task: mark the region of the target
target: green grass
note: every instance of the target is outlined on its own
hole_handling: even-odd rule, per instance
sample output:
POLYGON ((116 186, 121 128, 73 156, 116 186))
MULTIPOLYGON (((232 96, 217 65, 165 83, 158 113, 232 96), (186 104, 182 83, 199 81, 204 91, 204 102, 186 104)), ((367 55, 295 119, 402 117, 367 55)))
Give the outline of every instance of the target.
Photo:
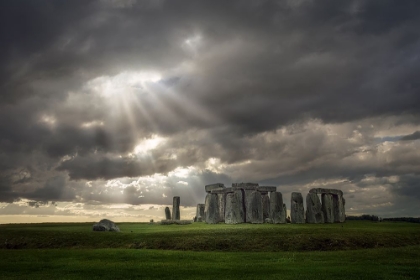
POLYGON ((203 223, 196 223, 188 225, 166 225, 139 223, 128 223, 118 224, 123 232, 93 232, 90 224, 34 224, 0 225, 0 249, 10 248, 15 249, 86 248, 84 249, 113 248, 160 249, 175 250, 204 251, 245 251, 249 252, 290 251, 323 251, 348 250, 372 248, 397 247, 411 245, 420 245, 420 224, 390 222, 376 223, 361 221, 350 221, 343 224, 309 224, 297 225, 293 224, 275 225, 271 224, 253 225, 249 224, 233 225, 220 224, 210 225, 203 223))
POLYGON ((74 250, 70 249, 56 250, 3 250, 0 265, 0 278, 5 279, 155 279, 420 279, 420 246, 410 246, 402 248, 392 248, 370 249, 330 252, 271 252, 265 253, 227 252, 196 252, 149 250, 99 249, 90 249, 74 250))
POLYGON ((343 224, 301 225, 274 225, 270 224, 256 225, 245 224, 237 225, 209 225, 202 223, 187 225, 163 225, 140 223, 119 223, 122 232, 92 232, 92 223, 64 224, 22 224, 0 225, 0 279, 178 279, 343 279, 420 279, 420 225, 401 222, 391 222, 375 223, 363 221, 350 221, 343 224))

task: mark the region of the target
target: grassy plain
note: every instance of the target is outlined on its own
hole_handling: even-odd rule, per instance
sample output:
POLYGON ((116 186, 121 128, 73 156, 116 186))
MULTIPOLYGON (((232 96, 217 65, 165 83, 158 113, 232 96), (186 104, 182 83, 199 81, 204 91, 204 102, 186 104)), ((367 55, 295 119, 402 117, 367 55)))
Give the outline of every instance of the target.
POLYGON ((163 225, 140 223, 128 223, 118 224, 123 232, 92 232, 91 224, 30 224, 0 225, 0 279, 38 279, 50 277, 56 279, 192 279, 390 279, 420 279, 420 225, 407 223, 349 221, 343 224, 303 225, 274 225, 270 224, 256 225, 245 224, 235 225, 194 223, 190 225, 163 225))

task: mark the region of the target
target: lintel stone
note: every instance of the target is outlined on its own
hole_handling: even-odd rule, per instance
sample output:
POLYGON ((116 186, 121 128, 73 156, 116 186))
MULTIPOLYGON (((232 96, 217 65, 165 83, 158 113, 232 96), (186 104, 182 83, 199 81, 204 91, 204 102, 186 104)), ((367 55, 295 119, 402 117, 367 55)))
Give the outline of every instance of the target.
POLYGON ((277 187, 273 186, 261 186, 257 187, 257 190, 260 192, 273 192, 277 191, 277 187))
POLYGON ((214 189, 218 189, 226 187, 223 185, 225 184, 220 183, 217 183, 208 185, 205 186, 205 190, 208 194, 209 193, 214 189))

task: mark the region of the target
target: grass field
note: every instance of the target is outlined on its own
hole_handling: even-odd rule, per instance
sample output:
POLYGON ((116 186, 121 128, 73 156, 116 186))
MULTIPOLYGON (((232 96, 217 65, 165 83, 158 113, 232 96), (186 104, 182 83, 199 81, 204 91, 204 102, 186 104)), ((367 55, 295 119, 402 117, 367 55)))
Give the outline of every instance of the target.
POLYGON ((403 279, 420 279, 420 225, 407 223, 375 223, 360 221, 350 221, 343 224, 303 225, 274 225, 270 224, 256 225, 245 224, 241 225, 209 225, 202 223, 163 226, 156 224, 128 223, 119 224, 122 233, 104 232, 92 232, 91 224, 38 224, 0 225, 0 279, 39 279, 49 277, 56 279, 207 279, 403 279))

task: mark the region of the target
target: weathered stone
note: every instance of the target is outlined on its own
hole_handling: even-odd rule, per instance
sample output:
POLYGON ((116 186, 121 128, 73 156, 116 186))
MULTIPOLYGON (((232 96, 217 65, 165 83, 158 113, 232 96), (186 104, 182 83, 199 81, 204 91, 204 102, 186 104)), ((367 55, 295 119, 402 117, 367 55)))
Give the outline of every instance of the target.
POLYGON ((232 187, 245 188, 254 188, 259 186, 259 184, 257 183, 245 183, 241 182, 243 183, 232 183, 232 187))
POLYGON ((270 218, 266 218, 264 221, 266 222, 264 223, 273 223, 273 222, 270 218))
POLYGON ((306 222, 309 223, 324 223, 324 215, 322 211, 322 206, 320 202, 317 194, 313 193, 308 193, 306 200, 307 209, 306 212, 306 222))
POLYGON ((322 193, 328 194, 332 194, 336 195, 343 196, 343 192, 340 190, 334 189, 318 188, 314 188, 310 190, 309 189, 309 193, 320 194, 324 194, 322 193))
POLYGON ((263 212, 263 216, 264 220, 270 217, 270 199, 267 193, 262 193, 263 212))
POLYGON ((212 190, 217 189, 225 188, 224 184, 220 183, 216 183, 214 184, 206 185, 205 187, 205 191, 208 193, 210 193, 212 190))
POLYGON ((217 193, 218 198, 219 212, 220 217, 219 218, 219 222, 224 222, 225 218, 225 210, 226 198, 226 194, 224 193, 219 193, 218 195, 217 193))
POLYGON ((205 204, 197 204, 196 213, 196 219, 197 217, 196 221, 199 222, 197 221, 202 221, 203 217, 204 219, 204 214, 205 204))
POLYGON ((179 196, 175 196, 174 198, 173 196, 173 203, 172 216, 172 220, 180 220, 180 198, 179 196))
POLYGON ((235 224, 244 223, 245 219, 244 204, 244 200, 242 191, 238 190, 232 193, 228 193, 226 196, 225 219, 225 223, 228 224, 235 224))
POLYGON ((110 220, 106 219, 102 219, 97 223, 93 225, 93 231, 111 231, 120 232, 120 231, 119 227, 115 225, 115 223, 110 220))
POLYGON ((166 207, 165 210, 165 216, 166 220, 171 220, 171 213, 169 207, 166 207))
POLYGON ((284 212, 283 205, 283 201, 281 192, 272 192, 270 195, 270 219, 271 219, 273 223, 277 224, 282 223, 286 223, 285 218, 285 214, 282 213, 284 212))
POLYGON ((219 209, 218 196, 219 195, 215 194, 208 193, 205 200, 205 208, 204 213, 205 211, 205 222, 211 224, 215 224, 219 222, 220 216, 219 209))
POLYGON ((333 195, 333 206, 334 218, 334 222, 341 222, 339 223, 345 222, 345 200, 342 196, 338 195, 333 195))
POLYGON ((262 223, 264 222, 263 215, 263 211, 262 198, 261 193, 257 191, 253 191, 249 196, 249 199, 246 206, 246 210, 247 219, 246 217, 247 222, 253 223, 256 224, 262 223))
POLYGON ((283 204, 283 210, 281 216, 281 221, 285 221, 283 222, 287 223, 287 217, 286 219, 287 215, 287 211, 286 204, 283 204))
POLYGON ((334 213, 333 200, 333 196, 332 194, 328 194, 324 193, 321 195, 322 207, 322 211, 324 215, 324 219, 325 223, 334 223, 334 213))
POLYGON ((258 191, 263 192, 273 192, 277 191, 277 187, 273 186, 258 186, 257 189, 258 191))
POLYGON ((256 190, 254 189, 245 189, 240 188, 241 192, 242 190, 244 194, 245 214, 245 222, 247 223, 251 223, 251 215, 249 205, 251 202, 251 194, 256 190))
POLYGON ((299 224, 304 223, 305 223, 304 215, 304 211, 303 198, 301 193, 297 192, 292 192, 291 197, 291 210, 290 208, 291 214, 291 223, 299 224))

